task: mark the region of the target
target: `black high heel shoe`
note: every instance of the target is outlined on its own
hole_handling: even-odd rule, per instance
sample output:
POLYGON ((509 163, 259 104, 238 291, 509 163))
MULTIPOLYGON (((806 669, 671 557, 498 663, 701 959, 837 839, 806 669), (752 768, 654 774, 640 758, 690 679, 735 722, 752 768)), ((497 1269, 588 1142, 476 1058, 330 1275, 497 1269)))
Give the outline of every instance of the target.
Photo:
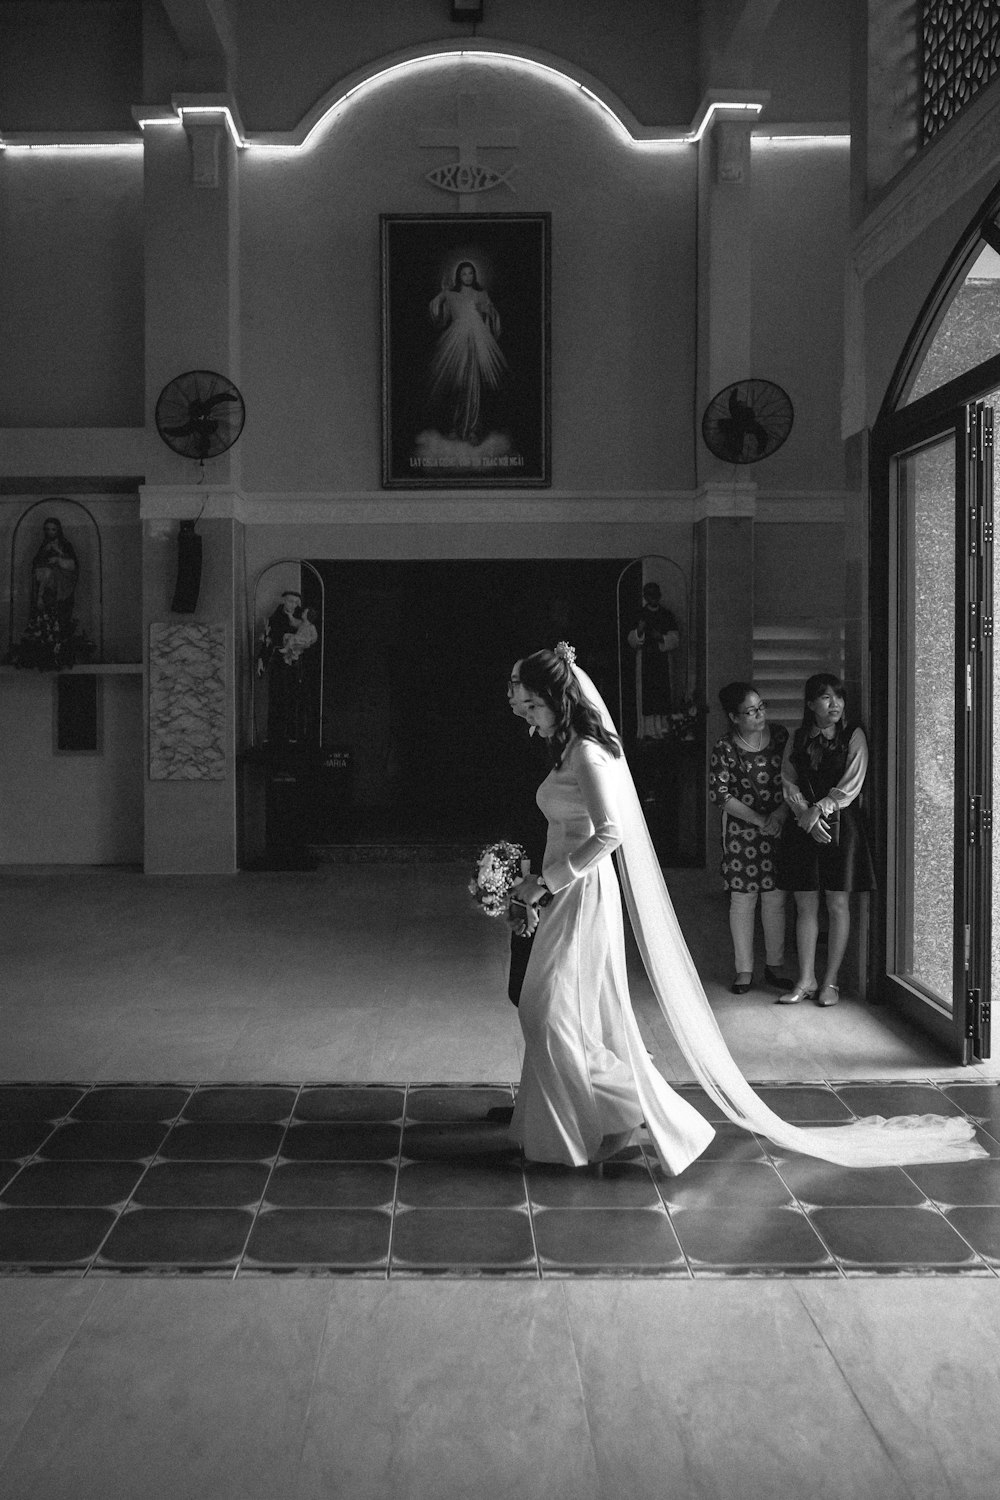
POLYGON ((765 981, 769 984, 781 990, 785 990, 788 983, 787 979, 780 975, 770 965, 765 965, 764 972, 765 981))
POLYGON ((730 987, 730 993, 742 995, 746 993, 751 989, 753 981, 752 976, 746 981, 741 980, 737 975, 730 987))

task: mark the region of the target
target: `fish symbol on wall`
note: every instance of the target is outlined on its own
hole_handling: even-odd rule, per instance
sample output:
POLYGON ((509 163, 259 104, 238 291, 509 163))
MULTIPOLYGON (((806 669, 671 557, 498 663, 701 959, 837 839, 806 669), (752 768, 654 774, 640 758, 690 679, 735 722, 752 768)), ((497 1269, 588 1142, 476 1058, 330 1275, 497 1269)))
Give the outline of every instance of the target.
POLYGON ((447 192, 466 194, 488 191, 503 185, 516 192, 510 180, 516 170, 516 164, 502 172, 479 164, 453 162, 435 168, 425 174, 426 179, 433 185, 447 192))

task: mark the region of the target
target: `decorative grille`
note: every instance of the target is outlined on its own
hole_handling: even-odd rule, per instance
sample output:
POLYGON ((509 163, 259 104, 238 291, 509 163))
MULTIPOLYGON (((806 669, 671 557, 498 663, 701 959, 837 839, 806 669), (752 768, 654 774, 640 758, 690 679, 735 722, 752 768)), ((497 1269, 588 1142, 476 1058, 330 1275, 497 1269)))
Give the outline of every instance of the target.
POLYGON ((968 105, 1000 69, 1000 9, 995 0, 923 0, 921 20, 921 143, 928 143, 968 105))

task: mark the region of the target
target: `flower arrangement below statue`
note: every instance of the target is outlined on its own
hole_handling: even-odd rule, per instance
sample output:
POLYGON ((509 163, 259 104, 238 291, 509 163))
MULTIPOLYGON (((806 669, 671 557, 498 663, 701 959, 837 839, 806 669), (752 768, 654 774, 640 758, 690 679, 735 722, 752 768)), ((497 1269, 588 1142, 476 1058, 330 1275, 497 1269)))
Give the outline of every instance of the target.
POLYGON ((8 664, 16 667, 44 671, 68 670, 78 663, 90 663, 96 655, 96 645, 79 627, 79 622, 74 618, 67 633, 55 615, 46 611, 37 611, 33 615, 17 644, 12 646, 6 658, 8 664))
POLYGON ((684 699, 678 707, 666 713, 643 716, 638 737, 640 742, 654 742, 680 744, 693 744, 697 741, 700 712, 698 704, 692 699, 684 699))
POLYGON ((685 699, 668 717, 670 722, 673 738, 682 743, 694 743, 698 736, 699 709, 697 703, 692 699, 685 699))

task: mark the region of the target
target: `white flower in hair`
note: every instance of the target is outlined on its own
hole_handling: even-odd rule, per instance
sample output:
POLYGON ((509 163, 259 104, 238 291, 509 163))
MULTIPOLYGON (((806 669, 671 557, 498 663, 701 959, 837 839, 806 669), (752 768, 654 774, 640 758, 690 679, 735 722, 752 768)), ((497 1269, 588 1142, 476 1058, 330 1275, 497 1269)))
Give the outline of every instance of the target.
POLYGON ((565 662, 570 668, 575 664, 576 656, 575 648, 564 640, 558 642, 554 649, 554 654, 565 662))

